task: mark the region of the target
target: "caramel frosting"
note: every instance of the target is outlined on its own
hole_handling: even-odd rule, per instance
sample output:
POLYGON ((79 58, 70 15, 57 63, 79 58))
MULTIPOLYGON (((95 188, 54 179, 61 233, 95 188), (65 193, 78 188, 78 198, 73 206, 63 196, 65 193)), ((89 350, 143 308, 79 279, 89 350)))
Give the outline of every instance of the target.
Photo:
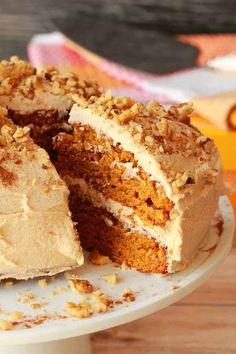
POLYGON ((10 110, 16 111, 21 114, 30 114, 36 111, 42 111, 55 110, 59 112, 59 115, 63 116, 67 114, 73 103, 73 97, 81 96, 88 98, 91 96, 98 96, 100 93, 97 84, 92 81, 86 81, 81 83, 77 75, 70 72, 61 73, 56 69, 52 67, 45 70, 38 70, 25 61, 21 60, 16 57, 11 57, 9 61, 5 60, 0 62, 0 105, 10 110))
POLYGON ((133 153, 138 166, 142 167, 150 176, 150 180, 163 188, 168 198, 174 202, 174 207, 170 215, 170 219, 164 227, 147 228, 136 216, 137 225, 143 230, 145 229, 148 235, 155 238, 167 248, 168 262, 168 272, 174 272, 182 268, 191 261, 204 239, 210 225, 211 220, 217 208, 219 196, 224 192, 221 170, 221 161, 217 150, 212 140, 203 135, 191 125, 190 120, 192 109, 190 104, 184 104, 173 106, 166 110, 159 104, 155 102, 150 102, 146 105, 135 102, 127 97, 112 97, 109 91, 98 97, 91 97, 87 100, 80 96, 71 111, 69 122, 76 128, 77 124, 88 125, 100 135, 104 135, 112 139, 114 145, 118 144, 125 150, 133 153))
POLYGON ((29 136, 29 129, 16 127, 11 121, 6 118, 6 110, 0 108, 0 193, 1 197, 0 210, 0 279, 12 277, 18 279, 26 279, 42 275, 50 275, 79 266, 83 263, 83 256, 79 241, 77 232, 71 219, 71 215, 68 206, 68 196, 69 192, 65 184, 58 175, 47 154, 44 150, 35 145, 29 136))

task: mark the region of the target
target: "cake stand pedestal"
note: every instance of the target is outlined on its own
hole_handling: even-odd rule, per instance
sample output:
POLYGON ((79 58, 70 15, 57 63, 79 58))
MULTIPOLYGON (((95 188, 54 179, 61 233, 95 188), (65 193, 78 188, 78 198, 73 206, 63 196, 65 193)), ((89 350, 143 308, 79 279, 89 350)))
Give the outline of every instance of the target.
MULTIPOLYGON (((37 299, 49 300, 48 294, 58 288, 66 288, 68 281, 64 276, 57 277, 56 284, 52 281, 47 288, 40 288, 35 280, 27 282, 19 282, 11 288, 1 287, 0 296, 1 309, 8 311, 23 311, 28 324, 35 320, 45 319, 45 312, 49 317, 38 325, 26 329, 23 321, 11 331, 0 331, 0 354, 91 354, 91 347, 89 334, 136 320, 164 308, 178 301, 196 289, 207 280, 224 260, 231 249, 234 235, 234 218, 232 209, 227 197, 221 197, 219 204, 220 213, 224 221, 222 234, 220 236, 216 226, 212 226, 209 231, 208 240, 193 263, 181 272, 163 277, 156 275, 145 274, 132 270, 123 270, 112 264, 101 266, 94 266, 88 263, 79 268, 80 279, 88 279, 93 284, 114 299, 119 299, 124 288, 131 288, 136 294, 136 301, 128 303, 124 302, 106 313, 94 315, 84 319, 77 319, 66 316, 64 308, 67 301, 80 302, 80 296, 71 292, 67 286, 67 291, 60 293, 49 302, 46 308, 40 310, 36 313, 31 309, 30 304, 20 304, 16 298, 16 293, 24 293, 26 286, 29 291, 35 294, 37 299), (108 284, 101 279, 102 275, 114 273, 118 273, 121 279, 120 283, 114 285, 108 284)), ((4 318, 1 313, 0 318, 4 318)))

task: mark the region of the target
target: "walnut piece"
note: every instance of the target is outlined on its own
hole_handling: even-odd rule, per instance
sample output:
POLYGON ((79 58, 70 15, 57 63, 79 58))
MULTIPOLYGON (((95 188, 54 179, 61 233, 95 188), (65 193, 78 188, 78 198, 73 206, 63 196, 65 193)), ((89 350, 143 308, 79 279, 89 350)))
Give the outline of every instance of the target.
POLYGON ((92 308, 95 312, 100 313, 104 313, 108 311, 108 306, 105 304, 99 301, 96 301, 92 304, 92 308))
POLYGON ((41 308, 41 304, 37 303, 33 303, 32 305, 31 303, 31 308, 33 309, 37 309, 41 308))
POLYGON ((120 280, 120 278, 115 272, 114 274, 110 274, 104 275, 100 278, 102 279, 109 283, 113 284, 117 284, 120 280))
POLYGON ((85 307, 80 304, 76 304, 72 302, 68 302, 65 304, 67 312, 74 317, 81 318, 85 318, 89 317, 92 313, 85 307))
POLYGON ((25 293, 22 297, 18 299, 18 302, 23 303, 21 304, 26 303, 33 301, 34 299, 35 301, 35 296, 34 294, 29 292, 30 293, 25 293))
POLYGON ((89 257, 90 258, 88 258, 91 263, 95 265, 104 265, 112 262, 110 261, 109 257, 105 256, 101 254, 97 251, 92 251, 91 253, 90 251, 89 257))
POLYGON ((0 320, 0 329, 4 330, 5 331, 11 330, 13 328, 13 324, 11 322, 1 319, 0 320))
POLYGON ((133 302, 135 300, 135 296, 131 289, 127 288, 123 290, 122 295, 122 296, 125 300, 125 301, 129 302, 133 302))
POLYGON ((20 311, 14 311, 16 312, 12 312, 10 315, 10 316, 12 320, 16 320, 20 319, 24 317, 24 313, 20 311))
POLYGON ((73 279, 69 280, 69 283, 71 290, 77 293, 91 293, 94 289, 93 290, 93 285, 87 280, 86 280, 73 279))

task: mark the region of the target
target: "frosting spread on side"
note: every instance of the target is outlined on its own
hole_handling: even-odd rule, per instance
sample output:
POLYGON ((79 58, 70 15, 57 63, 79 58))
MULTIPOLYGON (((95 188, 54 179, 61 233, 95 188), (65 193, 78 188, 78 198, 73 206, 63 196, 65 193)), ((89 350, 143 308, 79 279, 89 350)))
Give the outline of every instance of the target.
POLYGON ((0 207, 0 279, 11 277, 19 279, 25 279, 41 275, 49 275, 81 265, 83 261, 83 256, 79 241, 77 232, 71 219, 71 215, 68 206, 68 189, 57 173, 46 152, 33 143, 30 137, 28 128, 18 128, 10 121, 4 117, 4 112, 1 108, 0 113, 0 196, 1 200, 0 207))

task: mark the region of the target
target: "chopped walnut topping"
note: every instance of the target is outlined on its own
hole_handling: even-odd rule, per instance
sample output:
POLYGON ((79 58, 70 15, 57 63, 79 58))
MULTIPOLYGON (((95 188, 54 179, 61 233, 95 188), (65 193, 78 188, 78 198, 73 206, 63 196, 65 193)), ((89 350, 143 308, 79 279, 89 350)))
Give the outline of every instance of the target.
POLYGON ((147 136, 145 137, 145 141, 148 145, 152 145, 154 141, 154 140, 151 136, 147 136))
POLYGON ((206 136, 202 135, 201 134, 198 138, 197 136, 196 143, 199 144, 206 142, 208 138, 206 136))
POLYGON ((117 284, 120 280, 120 278, 115 272, 114 274, 110 274, 104 275, 100 278, 102 279, 109 283, 113 284, 117 284))
POLYGON ((182 175, 178 173, 175 180, 172 184, 172 187, 174 192, 178 192, 180 187, 181 187, 186 184, 187 181, 189 177, 187 173, 185 171, 182 175))
POLYGON ((89 257, 90 258, 88 258, 91 263, 95 265, 104 265, 112 262, 110 261, 109 257, 105 256, 101 254, 97 251, 92 251, 91 253, 90 251, 89 257))
POLYGON ((150 115, 155 115, 160 118, 165 117, 167 113, 163 106, 161 106, 158 102, 154 101, 149 101, 151 102, 148 102, 145 108, 146 108, 146 112, 150 115))
POLYGON ((156 123, 156 127, 158 130, 159 135, 164 137, 168 138, 170 134, 170 130, 168 120, 163 118, 158 122, 156 123))
POLYGON ((12 128, 6 125, 3 125, 1 128, 1 134, 6 137, 10 137, 12 140, 12 128))
POLYGON ((22 142, 27 140, 29 135, 30 128, 26 126, 27 127, 20 128, 22 127, 17 127, 17 128, 14 134, 13 133, 13 137, 16 141, 19 140, 22 142))
POLYGON ((182 139, 181 135, 174 130, 172 130, 170 134, 170 138, 172 142, 177 142, 181 140, 182 140, 182 139))
POLYGON ((89 317, 92 313, 85 307, 80 304, 76 304, 72 302, 68 302, 64 305, 66 305, 67 312, 74 317, 81 318, 85 318, 89 317))
POLYGON ((127 288, 125 289, 124 289, 122 293, 122 297, 128 302, 133 302, 135 300, 135 296, 131 289, 127 288))
POLYGON ((140 133, 136 133, 133 137, 134 141, 138 143, 140 143, 142 138, 142 134, 140 133))
POLYGON ((13 328, 13 324, 11 322, 1 319, 0 320, 0 329, 4 330, 5 331, 11 330, 13 328))
POLYGON ((24 313, 20 311, 15 311, 17 312, 12 312, 10 315, 11 319, 16 320, 20 319, 24 317, 24 313))
POLYGON ((171 106, 168 111, 168 114, 170 118, 186 124, 189 124, 190 122, 190 115, 191 115, 193 110, 193 106, 192 103, 188 102, 190 103, 183 103, 171 106))
POLYGON ((71 279, 70 281, 69 279, 69 284, 72 290, 73 291, 77 293, 91 293, 93 290, 93 285, 87 280, 71 279))
POLYGON ((49 68, 45 71, 37 70, 28 63, 28 62, 20 60, 16 57, 12 57, 9 61, 4 60, 0 62, 0 95, 6 95, 13 96, 16 91, 20 94, 30 99, 34 97, 37 90, 48 93, 48 94, 68 96, 73 100, 72 95, 83 96, 87 98, 91 96, 99 96, 100 94, 98 84, 93 81, 85 81, 84 83, 80 83, 78 76, 73 73, 61 73, 55 68, 49 68))
POLYGON ((117 118, 120 123, 121 124, 125 124, 129 122, 131 120, 139 113, 140 105, 139 103, 134 103, 129 109, 125 110, 119 115, 118 114, 117 118))

